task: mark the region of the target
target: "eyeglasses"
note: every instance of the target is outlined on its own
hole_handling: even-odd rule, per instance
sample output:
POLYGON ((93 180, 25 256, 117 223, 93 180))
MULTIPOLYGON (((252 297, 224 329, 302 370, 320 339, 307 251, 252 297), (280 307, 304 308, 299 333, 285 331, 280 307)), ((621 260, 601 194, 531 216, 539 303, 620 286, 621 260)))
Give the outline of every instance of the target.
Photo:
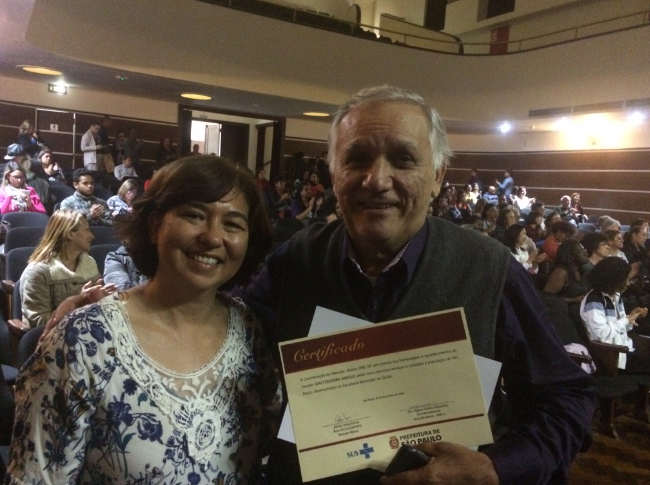
POLYGON ((26 179, 25 178, 25 176, 21 175, 15 176, 10 174, 10 177, 13 179, 18 181, 26 179))

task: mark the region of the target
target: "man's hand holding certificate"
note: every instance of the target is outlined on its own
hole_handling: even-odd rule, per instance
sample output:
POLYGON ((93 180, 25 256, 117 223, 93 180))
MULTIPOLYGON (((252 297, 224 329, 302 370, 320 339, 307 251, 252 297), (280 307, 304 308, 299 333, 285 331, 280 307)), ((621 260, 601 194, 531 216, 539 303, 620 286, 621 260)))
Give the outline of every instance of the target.
POLYGON ((307 481, 370 467, 383 471, 403 443, 413 444, 444 441, 469 446, 493 442, 471 344, 462 311, 459 309, 355 329, 350 331, 313 337, 282 343, 280 347, 303 480, 307 481))

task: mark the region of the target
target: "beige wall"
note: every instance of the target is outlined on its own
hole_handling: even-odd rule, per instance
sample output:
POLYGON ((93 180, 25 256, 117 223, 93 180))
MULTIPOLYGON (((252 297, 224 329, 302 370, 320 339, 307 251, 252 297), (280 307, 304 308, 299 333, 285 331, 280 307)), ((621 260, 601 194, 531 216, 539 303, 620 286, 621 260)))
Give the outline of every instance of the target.
POLYGON ((327 140, 331 119, 329 118, 325 121, 316 121, 294 118, 287 118, 286 122, 285 137, 327 141, 327 140))
MULTIPOLYGON (((411 0, 407 1, 401 0, 376 0, 374 12, 375 16, 373 25, 378 26, 380 25, 380 18, 381 14, 389 14, 394 16, 403 18, 406 21, 418 25, 424 25, 425 0, 411 0)), ((362 4, 361 9, 365 8, 362 4)))
POLYGON ((121 69, 237 89, 339 105, 358 89, 370 85, 388 83, 419 92, 447 118, 476 120, 523 119, 534 109, 650 97, 649 64, 650 28, 646 27, 515 55, 479 57, 439 54, 374 42, 266 18, 190 0, 176 0, 160 10, 155 0, 140 0, 131 4, 128 10, 115 9, 113 5, 99 0, 36 0, 26 39, 54 53, 121 69), (157 22, 142 22, 154 9, 158 15, 157 22), (112 26, 122 24, 124 34, 115 38, 112 26), (90 17, 111 18, 112 22, 92 23, 90 17), (93 29, 84 28, 91 22, 93 29))
POLYGON ((48 86, 46 77, 43 82, 35 82, 0 76, 0 99, 20 103, 68 110, 83 111, 171 123, 178 123, 178 108, 176 104, 167 102, 75 88, 69 86, 67 95, 58 95, 47 92, 48 86))
POLYGON ((610 127, 595 134, 580 129, 564 132, 517 133, 486 135, 467 135, 453 134, 449 136, 450 146, 453 151, 464 152, 523 152, 546 151, 590 151, 608 149, 639 149, 650 148, 650 122, 647 121, 644 125, 635 127, 630 126, 623 122, 614 124, 610 127))
MULTIPOLYGON (((526 39, 533 37, 619 17, 650 9, 650 0, 594 0, 578 2, 574 0, 551 0, 543 2, 516 2, 516 9, 514 13, 500 16, 487 20, 476 22, 476 14, 473 22, 461 17, 468 14, 466 7, 472 3, 478 3, 478 0, 460 0, 447 6, 447 20, 445 32, 456 33, 465 42, 474 42, 485 43, 489 42, 492 28, 506 24, 510 25, 510 40, 526 39), (534 16, 530 15, 535 8, 539 9, 534 16), (460 26, 455 20, 462 20, 464 26, 460 26), (462 12, 457 12, 453 9, 462 7, 462 12)), ((579 36, 585 36, 638 24, 643 21, 641 16, 583 28, 578 31, 579 36)), ((570 31, 522 43, 521 49, 528 49, 554 42, 560 42, 574 39, 575 33, 570 31)), ((466 52, 486 52, 485 48, 467 46, 466 52)), ((521 47, 513 44, 509 51, 517 51, 521 47)))

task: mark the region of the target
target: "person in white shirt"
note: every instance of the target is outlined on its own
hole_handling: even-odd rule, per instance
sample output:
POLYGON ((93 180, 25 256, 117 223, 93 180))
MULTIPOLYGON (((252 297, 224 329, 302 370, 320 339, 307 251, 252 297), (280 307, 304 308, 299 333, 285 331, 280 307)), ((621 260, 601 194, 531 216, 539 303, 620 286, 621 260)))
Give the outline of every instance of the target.
POLYGON ((614 257, 607 257, 598 263, 590 273, 589 280, 593 288, 582 301, 579 314, 586 325, 590 340, 617 345, 628 346, 628 353, 619 353, 618 368, 623 369, 631 373, 650 373, 650 354, 634 347, 633 341, 627 333, 637 327, 636 318, 647 316, 648 308, 636 307, 627 315, 620 295, 628 288, 631 266, 620 258, 614 257))
POLYGON ((536 202, 536 198, 530 198, 526 196, 527 191, 524 186, 520 186, 517 190, 516 195, 514 198, 514 204, 520 211, 524 209, 529 208, 532 204, 536 202))
POLYGON ((115 167, 113 176, 118 180, 122 181, 125 177, 137 177, 137 174, 133 166, 132 162, 132 158, 129 156, 124 156, 121 164, 115 167))
POLYGON ((81 143, 81 149, 84 154, 84 164, 85 168, 91 171, 98 171, 98 162, 97 151, 104 148, 99 142, 98 133, 100 126, 98 122, 93 122, 86 133, 82 136, 81 143))

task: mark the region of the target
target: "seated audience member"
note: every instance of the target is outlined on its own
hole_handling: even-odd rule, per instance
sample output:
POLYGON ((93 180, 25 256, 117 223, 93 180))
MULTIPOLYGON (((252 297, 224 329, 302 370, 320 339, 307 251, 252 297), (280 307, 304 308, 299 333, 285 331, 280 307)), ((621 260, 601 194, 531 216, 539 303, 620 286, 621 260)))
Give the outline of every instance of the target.
POLYGON ((608 216, 602 216, 599 221, 599 226, 602 234, 610 230, 616 230, 621 231, 621 225, 619 221, 612 218, 608 216))
POLYGON ((73 185, 75 189, 75 193, 61 201, 61 209, 71 209, 83 213, 90 225, 101 226, 112 226, 113 222, 111 212, 104 200, 94 196, 94 181, 92 172, 84 168, 78 168, 73 173, 73 185))
POLYGON ((257 182, 259 187, 262 192, 262 193, 266 193, 267 191, 271 189, 271 185, 269 181, 269 180, 266 179, 266 170, 263 168, 258 171, 257 178, 257 182))
POLYGON ((21 164, 21 166, 25 173, 25 182, 27 186, 33 188, 36 192, 43 206, 47 208, 50 204, 50 192, 49 183, 39 164, 35 163, 30 158, 25 158, 21 164))
POLYGON ((48 149, 44 149, 39 153, 38 158, 40 165, 40 170, 45 176, 48 182, 58 182, 65 183, 66 181, 62 171, 58 164, 53 160, 51 151, 48 149))
POLYGON ((307 222, 310 217, 311 219, 315 199, 312 195, 312 189, 310 184, 304 184, 301 188, 299 193, 293 200, 291 204, 291 217, 303 222, 307 222))
POLYGON ((79 295, 86 284, 96 284, 101 277, 94 259, 87 254, 90 247, 93 236, 89 229, 88 223, 83 214, 70 210, 62 209, 54 213, 51 217, 42 239, 34 251, 20 279, 21 300, 24 323, 32 327, 44 325, 58 306, 70 296, 79 295))
POLYGON ((123 291, 146 282, 149 279, 137 269, 131 257, 125 247, 121 246, 115 251, 109 252, 105 258, 104 269, 104 284, 114 284, 118 291, 123 291))
POLYGON ((576 216, 576 211, 571 205, 571 197, 567 195, 561 196, 561 204, 554 209, 560 215, 561 219, 570 222, 575 225, 577 225, 578 219, 576 216))
POLYGON ((451 201, 447 211, 447 219, 452 222, 456 224, 461 224, 470 216, 470 211, 467 204, 466 197, 466 192, 463 190, 459 190, 456 194, 456 201, 451 201))
POLYGON ((581 198, 581 194, 576 192, 571 195, 571 203, 570 207, 573 209, 577 220, 583 223, 588 222, 588 217, 585 213, 583 208, 580 202, 581 198))
POLYGON ((628 288, 631 269, 629 264, 619 258, 609 257, 601 261, 595 266, 590 275, 590 282, 593 288, 582 301, 580 308, 580 315, 586 327, 591 340, 628 347, 629 351, 619 353, 618 368, 623 369, 631 373, 650 373, 650 354, 639 349, 635 349, 633 340, 628 336, 628 332, 637 326, 636 319, 647 316, 648 310, 644 307, 637 307, 627 314, 622 301, 621 294, 628 288))
POLYGON ((499 210, 497 206, 493 204, 489 203, 484 206, 482 213, 483 225, 484 230, 487 234, 491 235, 494 231, 496 227, 496 222, 499 215, 499 210))
POLYGON ((484 198, 479 198, 475 204, 472 211, 472 215, 474 215, 482 218, 483 210, 487 204, 487 202, 484 198))
POLYGON ((163 166, 173 161, 177 158, 176 151, 173 147, 171 138, 166 136, 161 141, 154 158, 156 160, 158 168, 163 166))
POLYGON ((627 258, 625 254, 622 250, 624 246, 624 239, 622 234, 620 230, 610 229, 602 232, 607 238, 610 245, 610 255, 621 258, 626 262, 628 262, 627 258))
POLYGON ((610 244, 606 236, 600 233, 590 233, 585 236, 581 242, 583 246, 586 250, 588 255, 588 260, 582 267, 582 274, 587 278, 597 263, 610 256, 610 244))
POLYGON ((516 195, 514 198, 513 205, 521 211, 522 210, 531 207, 532 204, 536 202, 536 199, 527 197, 527 189, 523 186, 517 187, 516 195))
POLYGON ((338 219, 337 210, 338 203, 336 197, 333 195, 326 196, 323 194, 318 194, 316 198, 314 216, 309 223, 312 224, 319 222, 324 222, 328 223, 338 219))
POLYGON ((471 203, 475 205, 480 198, 481 200, 481 192, 478 184, 474 184, 470 186, 472 187, 468 193, 471 203))
POLYGON ((650 223, 647 219, 637 218, 639 219, 635 219, 630 225, 630 228, 639 226, 642 227, 648 231, 650 228, 650 223))
POLYGON ((287 218, 291 217, 291 210, 292 198, 290 193, 286 188, 286 182, 282 176, 276 178, 274 185, 266 194, 269 203, 270 217, 273 221, 279 218, 287 218))
POLYGON ((545 212, 545 206, 543 202, 538 201, 531 204, 531 212, 535 212, 539 213, 542 217, 543 218, 542 223, 542 229, 546 230, 545 223, 544 224, 545 212))
POLYGON ((449 206, 447 197, 442 194, 438 194, 433 200, 430 204, 432 211, 431 216, 440 218, 447 219, 448 215, 449 206))
POLYGON ((627 261, 631 264, 638 262, 640 262, 647 272, 648 254, 645 245, 646 241, 648 238, 648 229, 642 225, 638 225, 630 228, 623 237, 623 246, 622 250, 626 257, 627 261))
POLYGON ((643 225, 631 227, 623 238, 623 246, 622 251, 627 261, 632 267, 632 283, 630 290, 635 292, 637 297, 640 297, 645 287, 646 283, 650 281, 650 273, 648 263, 648 253, 645 244, 649 234, 643 225))
POLYGON ((127 214, 131 212, 133 203, 137 195, 138 189, 138 182, 133 179, 126 179, 121 185, 118 191, 117 195, 110 197, 106 202, 113 218, 119 215, 127 214))
POLYGON ((153 169, 150 176, 144 183, 144 191, 145 189, 145 192, 151 183, 151 181, 156 173, 157 173, 158 169, 153 169))
POLYGON ((478 232, 482 234, 487 235, 483 228, 483 219, 479 215, 473 214, 468 217, 466 222, 460 226, 465 229, 469 229, 478 232))
POLYGON ((511 226, 517 223, 517 214, 514 208, 509 205, 505 205, 499 212, 496 222, 495 227, 491 234, 492 237, 503 243, 505 236, 506 230, 511 226))
POLYGON ((535 243, 541 241, 545 239, 545 232, 542 226, 543 221, 543 217, 539 213, 531 211, 526 217, 525 223, 526 225, 525 227, 527 236, 535 243))
POLYGON ((544 292, 557 295, 561 297, 569 303, 580 303, 588 291, 589 287, 586 279, 583 275, 581 269, 588 260, 587 253, 583 246, 577 241, 570 240, 561 244, 557 252, 555 260, 555 265, 544 288, 544 292))
POLYGON ((551 229, 554 224, 559 221, 561 221, 561 217, 558 213, 553 211, 554 212, 549 213, 544 222, 546 233, 548 236, 551 232, 551 229))
POLYGON ((519 224, 513 224, 507 228, 504 237, 503 244, 510 249, 515 259, 524 266, 525 270, 536 273, 540 261, 545 259, 545 254, 539 261, 537 251, 533 243, 531 246, 531 241, 526 234, 525 227, 519 224))
POLYGON ((558 248, 565 242, 574 237, 577 231, 575 226, 568 222, 559 220, 550 226, 550 235, 545 240, 542 248, 544 253, 548 256, 549 260, 555 261, 558 248))
POLYGON ((496 205, 499 203, 499 196, 496 192, 496 188, 493 186, 489 186, 487 192, 482 195, 483 199, 485 199, 487 203, 493 204, 496 205))
POLYGON ((124 156, 122 160, 122 164, 116 166, 114 170, 114 176, 118 181, 122 181, 125 177, 137 177, 137 174, 133 165, 131 156, 124 156))
POLYGON ((2 184, 0 187, 0 213, 3 214, 10 212, 36 212, 47 213, 35 189, 26 185, 26 175, 24 170, 21 165, 12 161, 7 163, 4 170, 2 184))
POLYGON ((4 162, 0 166, 3 172, 8 161, 13 161, 19 164, 22 162, 25 157, 22 146, 19 144, 15 143, 11 144, 7 147, 7 152, 4 158, 4 162))
POLYGON ((310 175, 309 180, 309 184, 311 188, 312 192, 312 197, 315 197, 317 193, 321 193, 325 191, 325 190, 324 186, 320 183, 318 174, 316 172, 312 172, 310 175))

